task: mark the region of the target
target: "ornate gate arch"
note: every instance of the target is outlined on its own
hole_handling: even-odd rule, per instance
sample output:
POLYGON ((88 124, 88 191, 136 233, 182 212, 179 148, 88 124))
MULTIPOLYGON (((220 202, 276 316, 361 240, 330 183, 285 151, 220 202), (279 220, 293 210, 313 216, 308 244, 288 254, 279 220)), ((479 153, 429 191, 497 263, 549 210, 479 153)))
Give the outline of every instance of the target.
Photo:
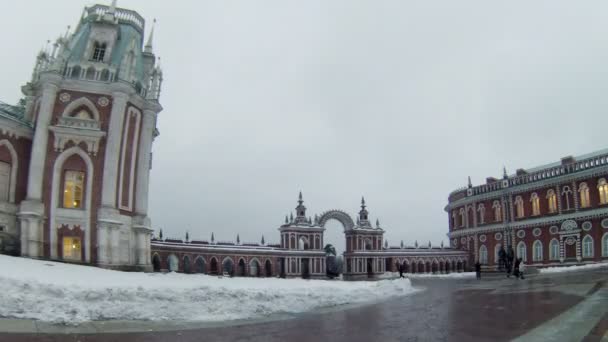
POLYGON ((323 227, 324 227, 327 221, 331 219, 334 219, 340 222, 344 227, 345 231, 353 229, 355 225, 354 221, 349 214, 341 210, 330 210, 323 213, 319 218, 318 224, 323 227))

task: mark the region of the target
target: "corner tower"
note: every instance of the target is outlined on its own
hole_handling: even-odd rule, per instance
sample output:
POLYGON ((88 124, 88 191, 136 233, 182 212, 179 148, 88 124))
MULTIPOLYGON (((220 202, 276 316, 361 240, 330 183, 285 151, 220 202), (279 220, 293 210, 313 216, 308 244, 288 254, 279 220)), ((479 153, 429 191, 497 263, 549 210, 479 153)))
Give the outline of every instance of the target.
POLYGON ((31 81, 21 88, 25 96, 24 117, 32 126, 32 139, 26 197, 19 205, 18 212, 22 255, 37 258, 47 258, 94 264, 111 268, 150 269, 150 248, 151 224, 148 215, 148 186, 152 143, 158 132, 156 126, 157 116, 162 110, 159 100, 162 80, 162 73, 153 51, 151 35, 144 46, 145 20, 136 12, 127 9, 117 8, 115 0, 111 6, 97 5, 85 9, 76 29, 58 38, 50 51, 41 51, 37 57, 31 81))

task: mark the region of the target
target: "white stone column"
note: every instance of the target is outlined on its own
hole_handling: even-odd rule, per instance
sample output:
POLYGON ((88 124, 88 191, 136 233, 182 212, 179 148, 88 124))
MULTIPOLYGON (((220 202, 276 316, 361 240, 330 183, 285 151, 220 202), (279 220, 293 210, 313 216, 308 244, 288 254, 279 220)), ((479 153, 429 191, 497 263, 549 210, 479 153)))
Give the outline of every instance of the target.
POLYGON ((136 196, 135 210, 137 214, 143 215, 147 215, 148 205, 149 174, 150 156, 154 130, 156 123, 156 114, 153 110, 146 109, 144 111, 142 123, 140 142, 138 148, 136 196))
POLYGON ((117 208, 116 199, 116 194, 120 153, 122 130, 128 97, 126 93, 117 92, 113 94, 113 100, 111 114, 107 136, 103 176, 102 201, 102 206, 113 208, 117 208))
POLYGON ((110 244, 109 253, 111 257, 111 263, 114 264, 120 264, 120 229, 112 227, 114 228, 112 230, 111 228, 110 237, 110 244))
POLYGON ((59 89, 57 85, 50 83, 46 83, 43 87, 40 107, 36 122, 35 130, 32 145, 32 149, 29 168, 27 194, 27 199, 41 201, 42 197, 42 185, 43 181, 47 149, 49 131, 49 127, 54 107, 56 95, 59 89))

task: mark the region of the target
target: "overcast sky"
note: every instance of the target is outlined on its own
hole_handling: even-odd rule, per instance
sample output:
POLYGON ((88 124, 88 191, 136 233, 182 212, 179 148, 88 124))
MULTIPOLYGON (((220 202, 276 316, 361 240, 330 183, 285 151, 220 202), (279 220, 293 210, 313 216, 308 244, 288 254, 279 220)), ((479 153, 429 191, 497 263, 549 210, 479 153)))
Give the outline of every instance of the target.
MULTIPOLYGON (((182 237, 187 229, 192 238, 208 239, 213 231, 217 240, 233 240, 238 232, 242 241, 259 241, 263 233, 269 242, 279 242, 278 227, 295 206, 298 192, 302 190, 310 216, 335 207, 356 215, 362 194, 366 198, 372 219, 379 218, 390 244, 446 241, 448 216, 443 210, 451 190, 466 185, 467 175, 478 185, 488 176, 500 177, 504 164, 510 172, 559 160, 562 156, 583 154, 606 147, 606 117, 608 98, 608 2, 600 1, 457 1, 330 1, 326 0, 206 1, 119 0, 118 6, 137 10, 149 23, 157 17, 154 50, 162 58, 165 79, 161 100, 165 110, 160 114, 150 186, 150 212, 155 228, 162 227, 166 236, 182 237)), ((0 100, 14 104, 21 97, 20 88, 30 77, 36 53, 47 41, 64 33, 67 25, 75 26, 84 6, 96 3, 88 1, 19 1, 3 3, 3 18, 0 22, 0 100)), ((340 224, 328 224, 326 241, 343 246, 340 224)))

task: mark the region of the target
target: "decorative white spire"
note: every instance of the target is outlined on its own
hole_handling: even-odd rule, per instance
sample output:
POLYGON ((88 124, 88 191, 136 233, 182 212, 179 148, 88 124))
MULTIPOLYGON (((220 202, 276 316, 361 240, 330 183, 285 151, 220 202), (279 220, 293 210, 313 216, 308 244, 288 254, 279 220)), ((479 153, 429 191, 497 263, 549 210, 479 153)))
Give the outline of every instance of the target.
POLYGON ((156 21, 154 18, 153 23, 148 39, 144 49, 144 52, 149 53, 153 53, 153 40, 154 32, 156 21))
POLYGON ((117 2, 117 0, 113 0, 111 4, 109 11, 108 9, 108 14, 114 14, 116 10, 117 2))

